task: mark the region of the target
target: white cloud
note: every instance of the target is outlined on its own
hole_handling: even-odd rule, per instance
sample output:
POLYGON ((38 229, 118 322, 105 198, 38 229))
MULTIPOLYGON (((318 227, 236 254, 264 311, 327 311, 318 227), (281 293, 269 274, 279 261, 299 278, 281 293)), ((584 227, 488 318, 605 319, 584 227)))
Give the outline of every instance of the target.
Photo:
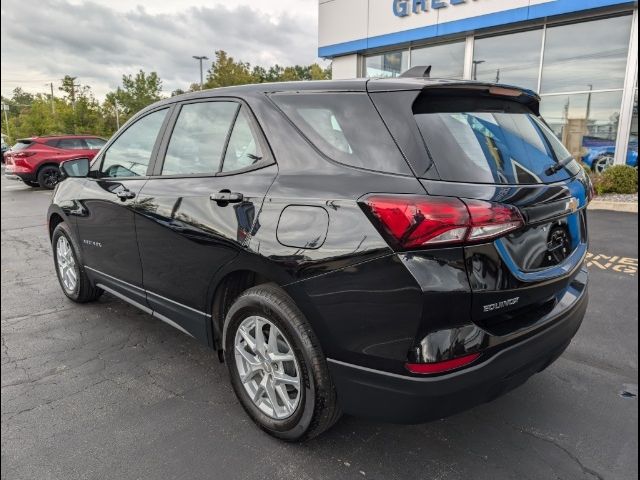
POLYGON ((152 1, 136 4, 120 0, 94 2, 63 0, 26 1, 2 0, 1 38, 2 94, 7 96, 16 85, 32 92, 46 92, 45 82, 58 82, 66 74, 77 76, 80 83, 91 85, 98 98, 119 85, 122 74, 134 73, 140 69, 158 72, 163 81, 163 88, 168 92, 176 88, 184 88, 199 78, 198 65, 191 55, 206 55, 212 58, 215 50, 222 49, 238 59, 266 67, 276 62, 282 65, 311 63, 317 60, 317 0, 264 0, 257 2, 238 0, 230 6, 230 2, 211 0, 204 7, 191 0, 183 2, 152 1))

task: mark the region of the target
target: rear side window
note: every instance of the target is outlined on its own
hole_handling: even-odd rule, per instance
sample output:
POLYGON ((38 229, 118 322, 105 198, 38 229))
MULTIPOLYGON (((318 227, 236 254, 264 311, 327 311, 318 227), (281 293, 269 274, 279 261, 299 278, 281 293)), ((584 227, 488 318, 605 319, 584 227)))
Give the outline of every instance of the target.
POLYGON ((182 107, 171 136, 162 170, 162 175, 214 174, 218 172, 224 149, 230 129, 239 107, 236 102, 216 101, 187 104, 182 107))
POLYGON ((336 161, 350 166, 372 170, 409 175, 411 171, 394 142, 366 93, 301 93, 299 94, 275 94, 270 97, 276 104, 315 146, 326 156, 336 161))
POLYGON ((424 106, 414 105, 414 116, 428 151, 442 180, 475 183, 510 184, 532 184, 559 181, 572 177, 581 170, 575 160, 556 173, 548 173, 549 167, 571 157, 569 153, 540 118, 518 104, 518 108, 496 108, 496 104, 486 105, 478 101, 472 108, 468 104, 466 111, 458 111, 450 105, 456 105, 454 101, 447 103, 448 107, 440 110, 432 103, 424 106))
POLYGON ((57 144, 57 148, 64 149, 76 150, 83 149, 87 149, 83 139, 75 138, 69 138, 67 139, 60 139, 57 144))
POLYGON ((224 172, 230 172, 250 167, 262 159, 263 155, 259 144, 258 135, 253 126, 247 114, 246 107, 242 107, 234 125, 225 154, 222 170, 224 172))

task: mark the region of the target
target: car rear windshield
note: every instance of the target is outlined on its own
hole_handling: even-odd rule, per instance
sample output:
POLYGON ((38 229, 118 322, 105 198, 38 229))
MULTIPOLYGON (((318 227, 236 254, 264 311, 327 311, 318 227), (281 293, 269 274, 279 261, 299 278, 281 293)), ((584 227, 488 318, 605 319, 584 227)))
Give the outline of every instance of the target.
POLYGON ((33 142, 34 141, 25 139, 26 140, 19 140, 11 147, 11 151, 19 151, 27 148, 33 144, 33 142))
POLYGON ((409 175, 411 170, 387 130, 371 101, 366 93, 341 92, 337 93, 286 93, 270 95, 276 104, 302 132, 312 144, 326 156, 337 162, 351 166, 370 170, 409 175))
POLYGON ((463 101, 440 98, 431 102, 415 102, 413 109, 413 114, 431 157, 442 180, 460 182, 502 184, 530 184, 555 182, 572 177, 580 171, 580 167, 567 150, 542 120, 524 106, 515 102, 483 100, 463 101), (549 169, 559 162, 568 164, 554 172, 549 169))

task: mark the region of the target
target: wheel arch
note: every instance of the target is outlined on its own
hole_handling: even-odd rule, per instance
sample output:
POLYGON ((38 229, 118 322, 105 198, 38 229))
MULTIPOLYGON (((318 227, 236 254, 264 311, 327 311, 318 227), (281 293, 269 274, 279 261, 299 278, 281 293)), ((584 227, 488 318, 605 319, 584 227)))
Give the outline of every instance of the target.
POLYGON ((224 268, 219 271, 210 289, 209 298, 209 305, 211 305, 211 319, 209 331, 209 343, 219 354, 219 358, 223 359, 225 321, 228 310, 236 299, 245 291, 255 286, 267 283, 275 284, 291 297, 294 302, 315 329, 317 324, 314 320, 318 317, 304 291, 296 286, 294 278, 278 265, 271 265, 264 261, 252 262, 235 260, 228 268, 224 268))
POLYGON ((60 165, 60 163, 58 163, 52 160, 44 160, 39 164, 35 170, 35 175, 36 179, 42 169, 46 167, 51 166, 55 167, 59 169, 60 165))
MULTIPOLYGON (((67 221, 67 216, 61 208, 54 204, 49 207, 49 210, 47 216, 47 221, 48 223, 47 228, 50 241, 56 227, 61 223, 67 221)), ((71 225, 68 226, 72 227, 71 225)))

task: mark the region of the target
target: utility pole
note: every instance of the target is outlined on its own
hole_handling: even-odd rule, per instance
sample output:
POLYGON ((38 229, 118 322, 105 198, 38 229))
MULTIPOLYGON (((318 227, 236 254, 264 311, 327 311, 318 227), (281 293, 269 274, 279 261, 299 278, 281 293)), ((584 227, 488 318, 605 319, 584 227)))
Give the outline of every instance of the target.
POLYGON ((119 117, 118 104, 117 99, 114 98, 114 105, 116 121, 117 129, 118 131, 120 128, 120 122, 119 117))
POLYGON ((51 108, 52 114, 55 115, 54 91, 53 82, 50 82, 45 84, 45 85, 50 86, 51 98, 50 96, 51 108))
POLYGON ((204 56, 194 56, 191 58, 193 58, 199 61, 200 73, 200 90, 204 89, 203 88, 203 60, 208 60, 208 57, 204 56))
POLYGON ((70 95, 72 104, 73 120, 73 134, 77 133, 76 130, 76 104, 75 91, 76 87, 80 87, 82 85, 74 83, 77 77, 68 77, 71 82, 69 86, 70 88, 70 95))
POLYGON ((8 120, 8 116, 7 111, 9 110, 9 106, 7 104, 3 103, 2 102, 1 106, 4 116, 5 121, 5 125, 6 133, 8 137, 10 136, 8 120))
POLYGON ((496 78, 495 83, 499 83, 500 81, 500 69, 497 69, 496 76, 496 78))

